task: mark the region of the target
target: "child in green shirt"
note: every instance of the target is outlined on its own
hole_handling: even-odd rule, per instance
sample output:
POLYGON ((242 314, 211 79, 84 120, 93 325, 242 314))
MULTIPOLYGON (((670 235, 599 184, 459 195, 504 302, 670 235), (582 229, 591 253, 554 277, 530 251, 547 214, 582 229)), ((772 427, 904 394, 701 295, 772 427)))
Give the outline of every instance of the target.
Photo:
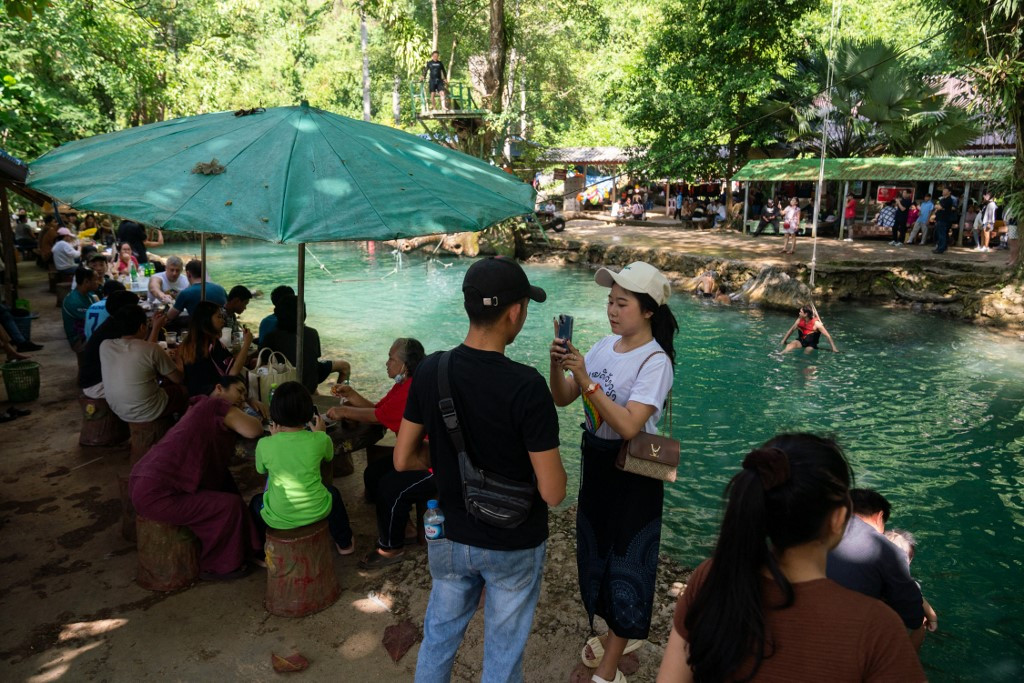
POLYGON ((310 394, 300 382, 291 381, 283 384, 275 390, 270 406, 271 436, 260 440, 256 446, 255 461, 257 472, 268 474, 266 490, 250 500, 250 509, 261 538, 265 538, 266 528, 287 530, 311 524, 326 518, 339 555, 348 555, 354 552, 353 536, 346 510, 338 488, 321 482, 320 462, 333 460, 333 446, 322 417, 316 413, 310 394), (305 429, 308 422, 313 431, 305 429))

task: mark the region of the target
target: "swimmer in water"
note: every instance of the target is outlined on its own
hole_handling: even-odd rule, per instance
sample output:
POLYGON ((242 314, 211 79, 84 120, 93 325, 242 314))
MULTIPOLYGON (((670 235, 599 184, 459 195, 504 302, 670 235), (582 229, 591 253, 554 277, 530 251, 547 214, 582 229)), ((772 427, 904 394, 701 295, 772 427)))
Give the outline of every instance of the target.
POLYGON ((722 304, 731 304, 732 300, 722 289, 718 281, 718 277, 716 271, 711 270, 703 273, 695 279, 695 286, 694 293, 698 298, 710 300, 722 304))
POLYGON ((830 345, 833 352, 839 352, 833 339, 817 315, 813 306, 802 306, 799 310, 797 319, 784 336, 780 343, 786 346, 782 353, 786 353, 802 348, 808 353, 813 349, 817 349, 821 334, 824 334, 830 345), (795 329, 797 333, 797 339, 786 344, 795 329))

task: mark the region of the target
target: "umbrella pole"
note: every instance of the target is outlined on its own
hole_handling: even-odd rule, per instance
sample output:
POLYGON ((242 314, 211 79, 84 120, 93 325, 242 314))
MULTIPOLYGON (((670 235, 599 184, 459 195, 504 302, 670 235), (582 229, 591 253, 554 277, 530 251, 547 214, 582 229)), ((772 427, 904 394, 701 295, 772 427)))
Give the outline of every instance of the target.
POLYGON ((306 243, 299 243, 298 248, 297 307, 296 336, 296 365, 299 381, 302 382, 304 377, 304 291, 305 256, 306 243))
POLYGON ((207 265, 206 260, 206 245, 205 232, 201 234, 201 282, 201 301, 206 301, 206 269, 207 265))

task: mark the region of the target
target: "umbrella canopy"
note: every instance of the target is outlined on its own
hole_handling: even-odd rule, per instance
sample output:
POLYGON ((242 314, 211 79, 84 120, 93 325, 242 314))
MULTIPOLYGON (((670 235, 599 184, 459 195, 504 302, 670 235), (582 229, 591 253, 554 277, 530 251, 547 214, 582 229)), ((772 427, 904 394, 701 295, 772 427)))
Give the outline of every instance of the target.
POLYGON ((389 239, 483 229, 503 219, 532 212, 535 192, 529 184, 477 159, 392 128, 355 120, 303 104, 299 106, 274 108, 250 113, 219 112, 155 123, 68 143, 32 162, 27 185, 78 208, 112 214, 164 229, 242 236, 280 243, 389 239))

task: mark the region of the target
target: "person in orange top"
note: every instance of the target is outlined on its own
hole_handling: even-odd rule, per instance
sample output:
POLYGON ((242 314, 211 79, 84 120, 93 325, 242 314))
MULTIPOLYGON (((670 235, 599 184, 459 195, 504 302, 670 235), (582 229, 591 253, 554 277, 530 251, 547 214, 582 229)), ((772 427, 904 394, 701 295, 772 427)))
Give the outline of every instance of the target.
POLYGON ((914 683, 927 680, 900 617, 882 602, 843 587, 826 577, 826 557, 842 537, 851 513, 849 490, 852 474, 842 450, 834 441, 809 434, 780 434, 749 453, 726 489, 728 500, 714 554, 697 568, 677 603, 673 625, 657 679, 658 683, 688 683, 692 681, 896 681, 914 683))
POLYGON ((814 308, 810 306, 802 306, 799 310, 797 319, 784 336, 780 343, 786 345, 782 353, 787 353, 803 347, 808 354, 811 349, 817 349, 821 334, 824 334, 831 346, 832 352, 839 352, 832 337, 816 314, 814 308), (797 339, 785 344, 795 329, 798 333, 797 339))

